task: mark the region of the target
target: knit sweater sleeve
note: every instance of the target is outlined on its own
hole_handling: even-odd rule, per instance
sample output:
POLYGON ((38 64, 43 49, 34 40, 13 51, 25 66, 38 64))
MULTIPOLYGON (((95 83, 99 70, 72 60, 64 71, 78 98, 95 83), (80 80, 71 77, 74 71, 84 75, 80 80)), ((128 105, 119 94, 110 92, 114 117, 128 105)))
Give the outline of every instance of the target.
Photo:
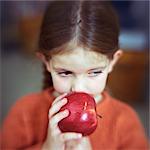
MULTIPOLYGON (((33 149, 37 150, 41 149, 42 144, 42 140, 39 140, 39 136, 42 139, 41 137, 44 137, 43 129, 44 127, 38 124, 43 121, 38 120, 36 119, 44 118, 37 114, 35 110, 37 110, 36 101, 39 96, 29 95, 31 96, 26 96, 18 100, 17 101, 11 109, 8 114, 4 121, 0 132, 1 136, 0 143, 1 141, 2 150, 10 149, 13 150, 20 149, 35 150, 33 149), (31 107, 33 108, 35 109, 31 109, 31 107), (28 111, 31 110, 33 111, 28 111), (42 135, 41 133, 42 130, 42 135)), ((41 114, 43 114, 43 111, 41 111, 41 114)))
POLYGON ((133 149, 140 150, 148 150, 148 142, 146 137, 144 133, 144 128, 143 128, 141 123, 136 113, 133 109, 128 106, 126 106, 122 111, 118 120, 117 128, 118 130, 118 143, 120 143, 118 149, 123 150, 129 150, 133 149))
POLYGON ((2 129, 1 131, 1 135, 2 149, 15 149, 20 148, 21 145, 26 142, 26 137, 25 132, 26 134, 26 128, 24 120, 25 119, 24 116, 22 109, 21 110, 19 106, 18 108, 18 103, 12 107, 9 113, 5 119, 3 123, 2 129))

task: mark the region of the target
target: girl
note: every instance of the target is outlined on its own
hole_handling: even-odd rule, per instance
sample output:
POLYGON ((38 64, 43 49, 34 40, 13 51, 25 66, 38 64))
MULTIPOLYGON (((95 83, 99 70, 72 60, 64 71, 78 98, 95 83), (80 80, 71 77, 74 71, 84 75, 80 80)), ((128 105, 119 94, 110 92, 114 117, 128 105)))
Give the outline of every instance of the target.
POLYGON ((2 133, 2 148, 7 150, 10 149, 25 149, 60 150, 101 150, 99 149, 105 150, 128 149, 133 150, 137 149, 144 150, 148 149, 147 142, 142 126, 135 112, 127 105, 111 97, 105 89, 108 74, 112 71, 114 66, 123 52, 119 48, 118 40, 119 34, 119 27, 117 17, 109 2, 103 1, 55 1, 50 3, 44 15, 39 41, 39 48, 37 55, 42 61, 46 69, 45 72, 45 83, 44 90, 39 93, 34 93, 22 98, 14 105, 4 123, 2 133), (100 120, 99 120, 97 129, 92 135, 84 137, 79 133, 62 133, 58 126, 58 122, 68 116, 68 110, 63 111, 58 113, 61 107, 67 103, 67 99, 63 97, 71 91, 88 93, 94 97, 97 104, 97 112, 104 117, 100 120))

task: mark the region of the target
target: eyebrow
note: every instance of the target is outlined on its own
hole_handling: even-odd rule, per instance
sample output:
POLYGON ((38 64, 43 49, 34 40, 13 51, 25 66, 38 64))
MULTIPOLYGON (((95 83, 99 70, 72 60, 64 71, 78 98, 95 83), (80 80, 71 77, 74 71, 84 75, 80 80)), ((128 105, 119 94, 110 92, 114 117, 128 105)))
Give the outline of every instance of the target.
MULTIPOLYGON (((67 71, 74 72, 72 71, 71 70, 59 67, 53 67, 55 71, 67 71)), ((107 67, 105 66, 101 67, 98 67, 87 70, 88 71, 102 70, 103 70, 107 67)))
POLYGON ((105 66, 101 67, 99 67, 93 68, 87 71, 101 70, 103 70, 107 67, 105 66))

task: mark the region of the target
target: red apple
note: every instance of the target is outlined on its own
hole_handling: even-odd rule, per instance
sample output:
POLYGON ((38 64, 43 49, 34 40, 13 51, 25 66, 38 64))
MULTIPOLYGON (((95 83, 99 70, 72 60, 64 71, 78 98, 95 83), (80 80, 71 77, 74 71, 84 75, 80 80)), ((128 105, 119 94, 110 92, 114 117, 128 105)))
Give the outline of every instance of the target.
POLYGON ((61 120, 58 124, 59 127, 62 132, 73 132, 82 133, 83 136, 86 136, 92 134, 95 130, 97 126, 97 118, 96 105, 95 101, 93 97, 86 93, 80 92, 73 92, 64 97, 66 97, 68 101, 67 104, 63 106, 60 110, 61 111, 65 110, 65 109, 69 110, 69 115, 65 118, 61 120))

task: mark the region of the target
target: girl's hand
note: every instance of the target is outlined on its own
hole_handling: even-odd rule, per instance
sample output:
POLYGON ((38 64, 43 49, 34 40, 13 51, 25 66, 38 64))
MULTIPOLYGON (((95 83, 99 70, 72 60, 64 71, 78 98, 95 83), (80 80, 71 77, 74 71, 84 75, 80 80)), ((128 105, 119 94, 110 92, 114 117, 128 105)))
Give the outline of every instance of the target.
POLYGON ((69 115, 69 111, 68 110, 64 110, 64 111, 58 113, 58 112, 61 108, 61 107, 67 103, 67 99, 66 98, 62 98, 67 94, 64 94, 56 98, 52 104, 52 105, 49 111, 49 121, 48 132, 46 140, 43 145, 42 149, 45 150, 67 150, 66 145, 67 142, 70 141, 79 140, 82 136, 82 134, 78 133, 70 132, 66 133, 62 133, 58 126, 58 122, 69 115))
POLYGON ((64 150, 92 150, 92 149, 89 138, 87 137, 82 137, 82 138, 75 140, 73 140, 67 141, 66 145, 66 149, 64 150))

